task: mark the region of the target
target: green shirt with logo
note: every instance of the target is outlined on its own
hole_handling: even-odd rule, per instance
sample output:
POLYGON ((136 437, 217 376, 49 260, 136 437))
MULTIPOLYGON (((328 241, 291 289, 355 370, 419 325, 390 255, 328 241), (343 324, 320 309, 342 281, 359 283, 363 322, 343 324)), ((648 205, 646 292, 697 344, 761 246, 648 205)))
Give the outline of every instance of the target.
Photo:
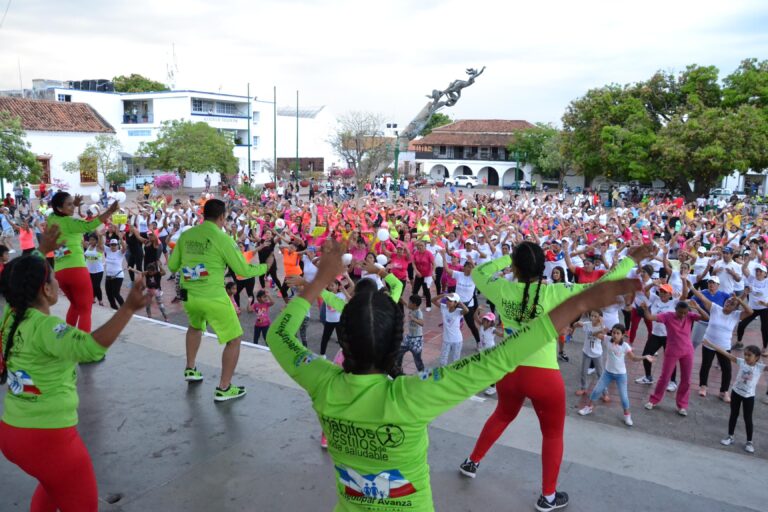
POLYGON ((56 271, 71 268, 86 267, 83 247, 84 235, 86 233, 92 232, 102 224, 101 220, 97 218, 90 221, 86 221, 81 219, 76 219, 70 216, 61 216, 52 214, 47 217, 47 226, 58 225, 60 229, 60 234, 58 240, 59 246, 54 252, 54 256, 55 260, 54 265, 56 271))

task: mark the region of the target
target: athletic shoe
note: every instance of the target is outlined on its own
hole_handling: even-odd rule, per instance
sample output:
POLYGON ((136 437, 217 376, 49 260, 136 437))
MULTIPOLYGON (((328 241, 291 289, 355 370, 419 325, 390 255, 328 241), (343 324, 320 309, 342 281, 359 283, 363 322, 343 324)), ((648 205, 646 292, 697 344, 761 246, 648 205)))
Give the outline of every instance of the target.
POLYGON ((744 346, 743 342, 739 341, 738 341, 733 345, 732 349, 735 350, 741 350, 745 347, 744 346))
POLYGON ((223 390, 221 388, 217 387, 215 391, 214 400, 217 402, 226 401, 243 397, 246 393, 246 389, 242 386, 238 386, 230 385, 227 389, 223 390))
POLYGON ((565 362, 569 362, 569 357, 564 353, 566 352, 560 352, 558 355, 561 360, 565 362))
POLYGON ((676 382, 674 381, 670 381, 666 389, 667 392, 673 392, 677 390, 678 386, 676 382))
POLYGON ((497 392, 495 388, 495 387, 492 387, 492 386, 485 389, 484 394, 487 396, 491 396, 496 395, 497 392))
POLYGON ((727 390, 726 392, 721 392, 719 396, 721 400, 725 402, 726 403, 730 403, 731 401, 730 394, 727 390))
POLYGON ((593 411, 593 407, 588 405, 579 410, 578 413, 579 415, 584 416, 591 414, 593 411))
POLYGON ((476 477, 476 474, 479 467, 479 463, 476 463, 467 458, 464 462, 460 464, 459 469, 460 473, 467 477, 474 478, 476 477))
POLYGON ((699 396, 702 397, 706 397, 707 395, 707 387, 705 386, 701 386, 699 392, 699 396))
POLYGON ((747 441, 745 445, 744 450, 749 453, 754 453, 755 451, 755 449, 752 442, 751 441, 747 441))
POLYGON ((320 445, 322 449, 327 449, 328 446, 327 439, 324 433, 321 436, 320 445))
POLYGON ((541 494, 535 506, 536 509, 541 512, 545 512, 563 508, 567 506, 569 501, 567 493, 563 492, 556 492, 553 500, 554 501, 550 502, 541 494))
POLYGON ((432 308, 431 307, 427 307, 426 310, 426 312, 431 312, 432 308))
POLYGON ((588 375, 591 375, 595 373, 596 369, 594 368, 589 368, 587 372, 588 375))
POLYGON ((587 394, 586 390, 582 389, 578 389, 575 393, 576 396, 582 396, 587 394))
POLYGON ((720 444, 725 446, 729 446, 733 444, 733 436, 728 436, 728 437, 721 440, 720 443, 720 444))
POLYGON ((624 414, 624 423, 628 426, 633 426, 633 422, 632 418, 630 414, 626 414, 625 416, 624 414))
POLYGON ((644 405, 645 409, 650 410, 654 409, 655 405, 651 402, 648 402, 644 405))
POLYGON ((767 348, 765 349, 761 352, 761 355, 764 357, 768 357, 768 348, 767 348))
POLYGON ((684 408, 679 408, 681 409, 677 409, 677 413, 681 416, 686 417, 688 414, 687 410, 684 408))
POLYGON ((184 377, 186 381, 191 382, 198 382, 203 380, 203 376, 201 372, 196 368, 186 368, 184 371, 184 377))
POLYGON ((643 376, 636 379, 635 378, 635 383, 647 385, 651 385, 654 383, 654 379, 643 376))

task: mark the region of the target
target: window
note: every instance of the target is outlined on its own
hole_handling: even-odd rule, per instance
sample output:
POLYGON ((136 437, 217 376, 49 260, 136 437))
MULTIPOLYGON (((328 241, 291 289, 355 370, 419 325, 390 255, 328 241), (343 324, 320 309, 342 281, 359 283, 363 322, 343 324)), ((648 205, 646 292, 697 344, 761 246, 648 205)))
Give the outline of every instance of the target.
POLYGON ((482 159, 488 159, 489 157, 490 152, 490 148, 486 147, 480 147, 479 150, 479 158, 482 159))
POLYGON ((260 121, 260 112, 252 112, 253 125, 254 124, 258 124, 260 121))
POLYGON ((96 157, 81 156, 79 159, 80 173, 80 182, 84 184, 87 183, 97 183, 98 179, 96 157))
POLYGON ((216 102, 216 114, 232 115, 237 115, 236 105, 231 103, 226 103, 216 102))
POLYGON ((40 181, 42 183, 50 183, 50 157, 38 157, 37 160, 40 164, 42 171, 40 181))
POLYGON ((214 105, 213 101, 194 98, 192 100, 192 111, 196 113, 214 113, 214 105))
POLYGON ((57 100, 60 102, 71 102, 71 95, 67 94, 58 94, 57 96, 57 100))
POLYGON ((259 136, 253 136, 252 139, 252 145, 254 149, 259 147, 259 136))
POLYGON ((251 164, 251 170, 254 172, 258 172, 259 170, 257 161, 252 161, 251 164))
POLYGON ((439 154, 441 155, 445 155, 446 153, 446 146, 440 146, 439 149, 439 154))

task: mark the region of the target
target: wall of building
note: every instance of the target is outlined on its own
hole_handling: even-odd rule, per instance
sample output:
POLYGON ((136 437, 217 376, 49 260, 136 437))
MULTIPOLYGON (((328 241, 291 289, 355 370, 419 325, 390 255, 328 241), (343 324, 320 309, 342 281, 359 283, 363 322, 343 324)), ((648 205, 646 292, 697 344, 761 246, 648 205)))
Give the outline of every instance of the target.
POLYGON ((69 184, 68 192, 86 195, 96 191, 100 191, 100 187, 95 184, 81 184, 79 174, 67 173, 63 167, 64 163, 71 161, 77 161, 79 156, 84 150, 87 144, 94 141, 96 134, 89 133, 51 132, 36 132, 29 131, 26 138, 30 145, 31 151, 38 155, 50 155, 50 170, 51 180, 59 179, 69 184))
MULTIPOLYGON (((450 177, 463 174, 467 174, 465 169, 469 169, 469 174, 478 178, 481 182, 486 184, 498 182, 498 186, 509 186, 516 181, 515 169, 519 167, 516 162, 502 161, 464 160, 432 159, 418 159, 417 162, 421 164, 422 173, 439 180, 444 178, 446 174, 450 177)), ((518 180, 531 181, 532 166, 528 165, 519 165, 523 172, 523 176, 517 176, 518 180)))

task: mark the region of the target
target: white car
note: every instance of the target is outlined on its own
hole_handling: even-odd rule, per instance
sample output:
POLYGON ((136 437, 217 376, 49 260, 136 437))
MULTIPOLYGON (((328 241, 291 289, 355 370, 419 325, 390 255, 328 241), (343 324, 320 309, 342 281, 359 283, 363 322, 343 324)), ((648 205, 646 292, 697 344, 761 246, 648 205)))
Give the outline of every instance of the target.
POLYGON ((445 186, 455 186, 459 187, 463 186, 469 188, 473 188, 478 186, 478 181, 477 177, 473 176, 465 175, 459 175, 445 180, 445 186))

